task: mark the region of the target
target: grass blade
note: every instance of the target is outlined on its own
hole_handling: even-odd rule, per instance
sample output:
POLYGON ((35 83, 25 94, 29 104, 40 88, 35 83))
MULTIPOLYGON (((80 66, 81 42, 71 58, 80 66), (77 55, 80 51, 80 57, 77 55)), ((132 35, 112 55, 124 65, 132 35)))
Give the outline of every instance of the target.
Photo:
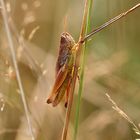
POLYGON ((138 8, 140 7, 140 3, 138 3, 138 4, 129 9, 125 12, 122 13, 108 21, 100 26, 94 30, 93 30, 88 34, 87 34, 83 40, 82 39, 81 43, 85 42, 85 41, 90 39, 93 35, 101 31, 110 25, 114 23, 120 19, 126 16, 130 13, 134 11, 138 8))
MULTIPOLYGON (((85 45, 83 47, 83 52, 82 56, 81 60, 82 59, 81 65, 80 69, 81 67, 80 79, 78 93, 78 97, 76 109, 75 123, 74 126, 74 138, 72 139, 76 140, 77 136, 78 129, 79 119, 80 109, 81 97, 83 88, 84 72, 85 65, 86 51, 87 42, 85 42, 85 45)), ((90 19, 92 6, 93 0, 88 0, 88 11, 87 15, 86 28, 85 34, 87 34, 90 30, 90 19)))

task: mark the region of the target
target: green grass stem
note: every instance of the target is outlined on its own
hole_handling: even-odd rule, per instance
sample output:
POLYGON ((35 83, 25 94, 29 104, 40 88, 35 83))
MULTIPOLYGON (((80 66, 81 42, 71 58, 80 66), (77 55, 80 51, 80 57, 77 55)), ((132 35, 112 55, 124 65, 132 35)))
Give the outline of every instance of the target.
MULTIPOLYGON (((85 64, 86 56, 86 52, 87 42, 86 41, 84 46, 83 44, 82 56, 81 59, 80 74, 80 79, 79 83, 78 96, 76 108, 75 120, 74 127, 74 135, 73 140, 76 140, 78 131, 79 119, 80 111, 81 97, 83 89, 84 76, 85 64)), ((86 25, 86 30, 85 34, 87 34, 90 30, 90 19, 92 6, 93 0, 88 0, 88 11, 86 25)))

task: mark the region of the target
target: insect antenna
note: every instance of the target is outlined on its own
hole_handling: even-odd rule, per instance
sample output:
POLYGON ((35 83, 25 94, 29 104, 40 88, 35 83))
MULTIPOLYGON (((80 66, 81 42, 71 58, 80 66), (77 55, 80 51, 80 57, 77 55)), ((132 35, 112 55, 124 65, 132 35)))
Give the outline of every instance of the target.
POLYGON ((65 15, 63 23, 63 31, 66 32, 67 30, 67 25, 68 15, 65 15))

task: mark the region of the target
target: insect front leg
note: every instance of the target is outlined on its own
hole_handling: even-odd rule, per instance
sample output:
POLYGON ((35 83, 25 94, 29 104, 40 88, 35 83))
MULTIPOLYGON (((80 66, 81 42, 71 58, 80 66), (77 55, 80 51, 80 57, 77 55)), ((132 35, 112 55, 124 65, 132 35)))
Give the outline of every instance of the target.
POLYGON ((80 66, 78 67, 75 65, 73 65, 72 75, 73 75, 74 69, 78 69, 78 71, 77 78, 79 82, 80 80, 80 68, 81 70, 80 66))
POLYGON ((80 69, 81 69, 79 65, 78 70, 78 72, 77 77, 80 84, 80 69))

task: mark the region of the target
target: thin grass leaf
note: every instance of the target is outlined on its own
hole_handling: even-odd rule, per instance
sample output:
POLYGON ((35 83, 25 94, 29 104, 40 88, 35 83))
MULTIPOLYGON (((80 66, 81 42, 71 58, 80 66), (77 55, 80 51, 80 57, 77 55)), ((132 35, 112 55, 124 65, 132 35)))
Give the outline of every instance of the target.
POLYGON ((81 40, 81 43, 85 42, 87 39, 87 41, 90 40, 91 37, 95 34, 101 31, 110 25, 114 23, 120 19, 126 16, 137 9, 138 8, 140 7, 140 3, 137 4, 131 8, 127 10, 127 11, 120 14, 108 21, 103 24, 97 28, 93 30, 88 34, 87 34, 83 40, 81 40))
MULTIPOLYGON (((85 66, 86 54, 86 46, 88 45, 86 41, 84 46, 83 47, 82 57, 81 55, 82 58, 81 59, 82 63, 81 61, 81 65, 80 69, 81 67, 80 78, 79 85, 78 94, 78 98, 76 108, 75 124, 74 125, 74 138, 72 139, 76 140, 78 131, 79 119, 80 110, 81 98, 82 93, 83 89, 84 75, 85 66)), ((89 0, 88 3, 88 11, 87 15, 86 28, 85 34, 87 34, 90 30, 90 19, 92 6, 93 0, 89 0)))

